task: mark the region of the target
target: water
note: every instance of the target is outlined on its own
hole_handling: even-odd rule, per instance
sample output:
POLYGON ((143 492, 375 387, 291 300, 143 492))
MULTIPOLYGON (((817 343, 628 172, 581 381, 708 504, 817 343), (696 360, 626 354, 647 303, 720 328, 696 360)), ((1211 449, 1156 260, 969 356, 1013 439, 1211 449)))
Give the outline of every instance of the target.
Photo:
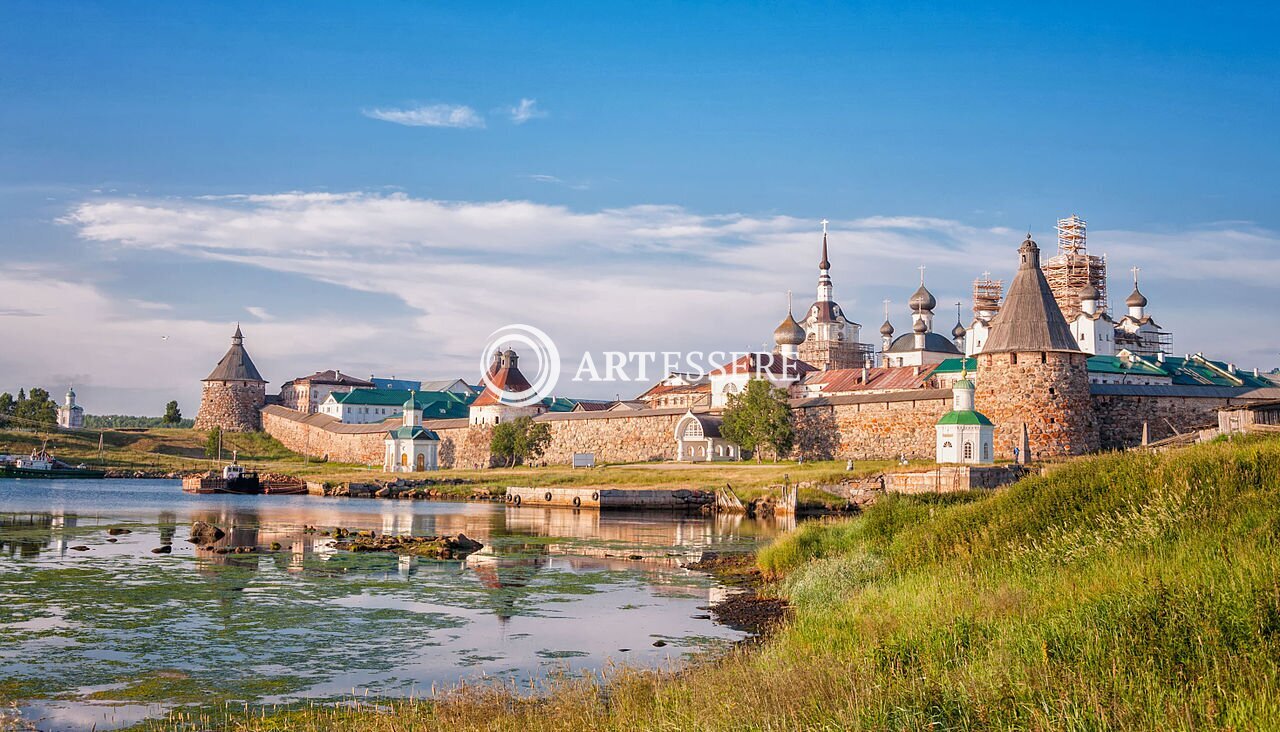
POLYGON ((741 552, 775 535, 782 527, 735 517, 635 514, 511 507, 505 504, 271 496, 193 495, 182 493, 178 481, 0 481, 0 669, 0 700, 17 700, 23 718, 47 729, 112 728, 159 715, 177 706, 230 703, 273 704, 307 699, 336 700, 352 694, 423 696, 439 686, 480 679, 526 684, 556 673, 597 672, 612 663, 662 667, 742 639, 742 632, 712 622, 706 607, 729 591, 706 576, 680 567, 708 550, 741 552), (339 528, 431 535, 466 533, 486 547, 463 561, 428 561, 386 554, 352 554, 333 550, 330 538, 304 530, 339 528), (194 520, 210 521, 228 532, 220 546, 281 546, 270 553, 218 554, 185 542, 194 520), (172 554, 152 554, 159 546, 171 546, 172 554), (112 527, 131 530, 111 537, 112 527))

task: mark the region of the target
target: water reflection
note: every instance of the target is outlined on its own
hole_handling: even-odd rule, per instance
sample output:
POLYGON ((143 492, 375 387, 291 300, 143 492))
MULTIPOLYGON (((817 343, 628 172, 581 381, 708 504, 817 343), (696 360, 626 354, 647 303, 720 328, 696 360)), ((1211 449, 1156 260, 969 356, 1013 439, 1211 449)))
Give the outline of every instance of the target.
POLYGON ((212 696, 270 702, 348 694, 353 688, 394 695, 482 675, 514 680, 527 679, 552 669, 596 670, 612 660, 655 666, 743 634, 710 621, 705 607, 728 591, 703 575, 681 568, 706 550, 746 550, 790 526, 729 516, 578 511, 493 504, 317 498, 306 496, 191 496, 175 485, 114 481, 96 485, 17 487, 0 482, 0 601, 11 613, 0 617, 0 663, 46 695, 75 700, 79 690, 181 669, 212 696), (469 535, 485 546, 464 560, 446 561, 335 551, 331 533, 335 527, 381 534, 469 535), (198 547, 186 540, 194 520, 216 525, 226 534, 210 546, 198 547), (238 669, 234 678, 215 672, 230 662, 238 669))

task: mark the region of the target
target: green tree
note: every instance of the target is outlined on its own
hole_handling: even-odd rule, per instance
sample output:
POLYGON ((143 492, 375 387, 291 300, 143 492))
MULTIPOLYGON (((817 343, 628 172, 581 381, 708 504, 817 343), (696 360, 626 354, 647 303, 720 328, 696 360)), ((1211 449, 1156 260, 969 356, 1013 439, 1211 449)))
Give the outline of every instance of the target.
POLYGON ((0 394, 0 426, 4 426, 7 422, 6 418, 13 415, 16 402, 12 394, 5 392, 0 394))
POLYGON ((754 454, 759 463, 764 448, 772 448, 775 460, 790 451, 795 438, 795 433, 787 400, 787 393, 762 379, 751 379, 743 392, 729 396, 720 431, 722 436, 754 454))
POLYGON ((207 458, 214 459, 220 458, 220 452, 222 432, 220 427, 216 426, 209 431, 205 445, 205 454, 207 458))
POLYGON ((50 397, 47 391, 38 387, 33 387, 28 394, 20 390, 18 399, 14 406, 13 415, 21 427, 36 427, 40 425, 47 425, 51 426, 57 424, 57 405, 50 397))
POLYGON ((550 431, 546 424, 534 422, 531 417, 523 416, 510 421, 498 424, 491 435, 490 450, 493 459, 503 466, 511 467, 535 460, 543 455, 551 439, 550 431))
POLYGON ((182 420, 182 415, 176 400, 167 402, 163 418, 163 423, 171 426, 179 424, 182 420))

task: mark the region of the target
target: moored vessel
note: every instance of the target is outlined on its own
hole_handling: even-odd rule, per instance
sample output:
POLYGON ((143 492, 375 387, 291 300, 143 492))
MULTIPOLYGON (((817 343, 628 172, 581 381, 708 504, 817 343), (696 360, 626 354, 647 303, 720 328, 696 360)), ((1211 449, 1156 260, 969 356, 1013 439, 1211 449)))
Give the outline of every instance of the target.
POLYGON ((89 468, 84 465, 73 466, 56 459, 44 449, 33 450, 29 457, 15 459, 9 462, 0 462, 0 478, 51 479, 96 479, 105 477, 105 471, 89 468))

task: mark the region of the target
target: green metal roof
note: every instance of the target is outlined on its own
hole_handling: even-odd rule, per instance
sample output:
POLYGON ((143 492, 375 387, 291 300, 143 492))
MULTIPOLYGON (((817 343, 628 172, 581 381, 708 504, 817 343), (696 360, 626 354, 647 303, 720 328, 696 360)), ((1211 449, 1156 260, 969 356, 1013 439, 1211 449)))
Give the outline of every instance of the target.
POLYGON ((390 430, 388 434, 392 437, 398 439, 418 439, 439 441, 438 435, 432 431, 419 426, 410 427, 403 426, 394 430, 390 430))
MULTIPOLYGON (((413 396, 415 406, 424 412, 424 418, 433 419, 459 418, 468 416, 469 404, 476 398, 476 394, 459 394, 452 392, 415 392, 413 396)), ((372 389, 357 389, 344 394, 335 394, 334 398, 338 403, 349 406, 382 406, 401 407, 408 402, 411 393, 406 390, 372 389)))
POLYGON ((965 410, 963 411, 952 411, 942 416, 937 423, 939 425, 985 425, 990 426, 994 424, 984 415, 978 412, 971 410, 965 410))
POLYGON ((547 397, 542 400, 542 404, 546 407, 548 412, 572 412, 579 402, 584 401, 592 401, 590 400, 584 400, 565 397, 547 397))
POLYGON ((1088 358, 1088 371, 1096 373, 1104 373, 1153 376, 1170 376, 1167 372, 1159 368, 1137 360, 1130 361, 1127 365, 1123 360, 1116 356, 1099 355, 1088 358))
POLYGON ((972 373, 977 373, 977 359, 974 357, 967 357, 963 358, 958 357, 942 360, 934 370, 933 374, 941 374, 960 373, 966 370, 972 373))

